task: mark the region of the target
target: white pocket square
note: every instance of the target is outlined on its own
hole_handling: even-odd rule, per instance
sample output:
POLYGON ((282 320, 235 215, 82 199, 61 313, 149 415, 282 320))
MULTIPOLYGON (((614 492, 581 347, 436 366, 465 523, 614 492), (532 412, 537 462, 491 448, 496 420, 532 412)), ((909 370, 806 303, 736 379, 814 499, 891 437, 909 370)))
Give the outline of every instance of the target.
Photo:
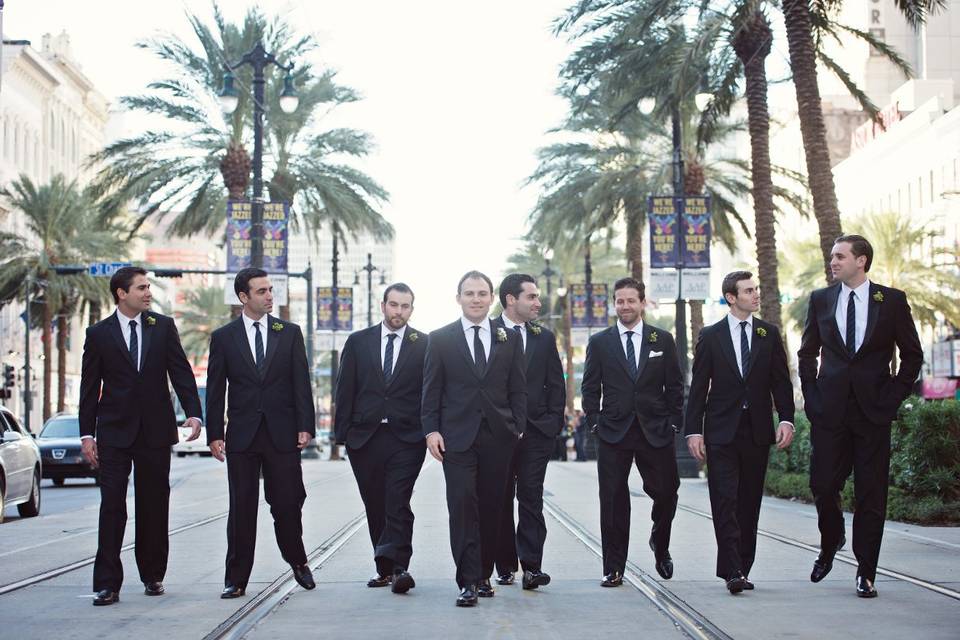
POLYGON ((650 352, 648 357, 651 358, 659 357, 663 355, 663 351, 657 352, 654 351, 650 352))

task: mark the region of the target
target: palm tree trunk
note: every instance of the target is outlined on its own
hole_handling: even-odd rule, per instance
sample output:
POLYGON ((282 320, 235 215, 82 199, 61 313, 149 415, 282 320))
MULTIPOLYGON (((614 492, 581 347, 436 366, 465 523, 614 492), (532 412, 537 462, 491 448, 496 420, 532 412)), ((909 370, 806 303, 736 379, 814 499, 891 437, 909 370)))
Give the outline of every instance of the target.
POLYGON ((690 313, 691 338, 695 343, 698 338, 704 326, 703 309, 704 304, 702 300, 689 300, 688 302, 690 313))
POLYGON ((641 211, 631 211, 627 210, 627 240, 626 253, 631 276, 635 279, 642 282, 643 276, 643 216, 641 211))
POLYGON ((43 371, 43 395, 42 418, 44 423, 50 418, 51 414, 52 367, 51 330, 52 317, 49 296, 45 296, 42 315, 43 371))
MULTIPOLYGON (((684 193, 688 196, 699 196, 704 193, 705 185, 705 173, 704 168, 699 159, 691 159, 685 166, 684 193)), ((695 343, 704 327, 703 310, 703 300, 687 300, 690 312, 689 319, 690 331, 690 339, 695 343)))
POLYGON ((69 328, 69 318, 62 313, 57 316, 58 385, 57 404, 57 412, 63 412, 65 408, 66 384, 67 350, 67 343, 69 328))
POLYGON ((795 88, 809 184, 813 200, 814 213, 819 226, 821 251, 823 256, 825 276, 829 284, 833 280, 829 265, 832 246, 836 237, 841 236, 841 225, 826 139, 826 134, 818 85, 815 54, 809 10, 809 0, 783 0, 782 6, 787 34, 790 62, 795 88))
POLYGON ((746 82, 746 93, 751 152, 752 193, 755 212, 755 231, 761 299, 761 318, 781 328, 781 313, 775 222, 769 141, 769 117, 765 68, 765 59, 771 51, 772 32, 765 16, 758 11, 754 15, 750 24, 742 29, 734 36, 732 44, 744 66, 746 82))
POLYGON ((570 303, 570 291, 564 297, 564 337, 566 380, 566 397, 567 409, 571 416, 574 414, 574 407, 576 391, 575 378, 574 349, 572 338, 572 306, 570 303))
POLYGON ((102 312, 102 305, 98 302, 90 302, 89 305, 88 326, 91 326, 95 324, 100 320, 102 312))

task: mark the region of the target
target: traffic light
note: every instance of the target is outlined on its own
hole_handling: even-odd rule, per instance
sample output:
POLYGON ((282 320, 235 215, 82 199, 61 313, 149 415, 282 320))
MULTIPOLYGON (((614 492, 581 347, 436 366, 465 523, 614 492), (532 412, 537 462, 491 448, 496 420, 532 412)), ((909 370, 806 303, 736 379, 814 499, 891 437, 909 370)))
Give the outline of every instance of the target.
POLYGON ((15 384, 15 370, 13 366, 8 364, 3 364, 3 388, 7 389, 12 388, 15 384))

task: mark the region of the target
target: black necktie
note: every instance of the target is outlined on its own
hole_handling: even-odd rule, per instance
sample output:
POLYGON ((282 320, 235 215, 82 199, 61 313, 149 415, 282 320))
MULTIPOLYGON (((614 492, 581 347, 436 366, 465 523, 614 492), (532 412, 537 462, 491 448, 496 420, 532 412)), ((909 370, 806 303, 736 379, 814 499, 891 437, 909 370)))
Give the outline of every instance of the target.
POLYGON ((514 325, 514 329, 520 338, 521 350, 525 351, 523 339, 523 331, 521 325, 514 325))
POLYGON ((392 375, 394 351, 394 341, 398 334, 391 333, 387 335, 388 341, 384 352, 383 371, 384 381, 389 381, 390 376, 392 375))
POLYGON ((129 351, 135 367, 139 372, 139 367, 138 352, 139 348, 138 343, 138 338, 136 330, 137 325, 137 321, 129 321, 130 332, 129 351))
POLYGON ((480 338, 480 326, 474 326, 473 329, 475 333, 473 340, 474 348, 474 357, 475 365, 480 373, 484 373, 486 366, 486 356, 482 342, 480 338))
POLYGON ((626 356, 629 370, 633 379, 636 380, 638 373, 638 369, 634 345, 632 339, 634 332, 632 331, 625 332, 626 339, 626 356))
POLYGON ((851 290, 848 300, 846 326, 846 346, 849 354, 852 356, 856 353, 856 319, 855 296, 855 292, 851 290))
POLYGON ((264 349, 263 338, 260 329, 260 322, 254 322, 253 326, 255 330, 255 362, 256 368, 260 371, 262 367, 264 358, 264 349))
POLYGON ((740 337, 741 369, 742 375, 745 379, 750 363, 750 347, 747 332, 748 321, 741 321, 740 323, 741 333, 740 337))

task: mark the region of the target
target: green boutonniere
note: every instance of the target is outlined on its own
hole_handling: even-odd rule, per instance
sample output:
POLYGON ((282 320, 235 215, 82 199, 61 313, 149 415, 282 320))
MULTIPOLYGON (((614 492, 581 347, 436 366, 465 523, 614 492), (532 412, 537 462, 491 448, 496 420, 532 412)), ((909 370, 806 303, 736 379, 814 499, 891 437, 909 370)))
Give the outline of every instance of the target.
POLYGON ((419 338, 419 334, 416 332, 411 332, 408 337, 409 341, 412 342, 416 342, 419 338))
POLYGON ((274 322, 271 326, 272 330, 276 332, 278 332, 282 330, 284 326, 282 323, 278 322, 274 322))
POLYGON ((542 331, 542 327, 538 324, 531 322, 529 325, 530 331, 535 335, 540 335, 542 331))
POLYGON ((756 329, 756 333, 760 338, 766 337, 767 333, 766 329, 762 327, 757 327, 756 329))
POLYGON ((884 298, 882 292, 878 290, 872 296, 875 301, 879 303, 882 303, 884 298))
POLYGON ((648 341, 651 343, 656 343, 658 338, 658 335, 656 331, 654 331, 649 334, 648 341))
POLYGON ((498 342, 502 343, 506 342, 508 337, 505 329, 498 327, 496 336, 498 342))
POLYGON ((156 323, 156 318, 152 316, 147 316, 146 319, 146 323, 151 326, 155 325, 156 323))

